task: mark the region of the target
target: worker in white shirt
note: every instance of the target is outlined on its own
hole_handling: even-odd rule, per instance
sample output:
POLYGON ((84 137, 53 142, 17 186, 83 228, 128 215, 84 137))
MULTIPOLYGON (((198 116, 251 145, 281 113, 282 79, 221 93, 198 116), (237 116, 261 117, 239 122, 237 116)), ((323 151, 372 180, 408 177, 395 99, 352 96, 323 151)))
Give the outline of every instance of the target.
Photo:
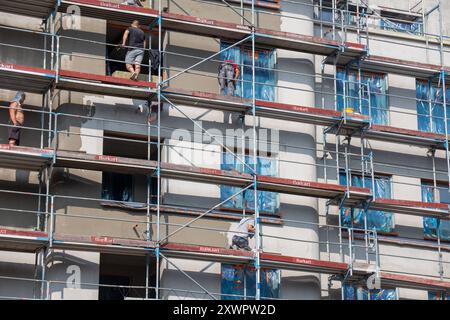
POLYGON ((143 7, 142 1, 143 2, 147 1, 145 0, 128 0, 124 2, 121 4, 126 5, 139 7, 143 7))
POLYGON ((245 217, 240 221, 235 234, 234 234, 232 238, 232 244, 229 248, 236 250, 241 249, 249 251, 253 250, 249 246, 249 238, 253 238, 255 234, 255 221, 253 217, 245 217))

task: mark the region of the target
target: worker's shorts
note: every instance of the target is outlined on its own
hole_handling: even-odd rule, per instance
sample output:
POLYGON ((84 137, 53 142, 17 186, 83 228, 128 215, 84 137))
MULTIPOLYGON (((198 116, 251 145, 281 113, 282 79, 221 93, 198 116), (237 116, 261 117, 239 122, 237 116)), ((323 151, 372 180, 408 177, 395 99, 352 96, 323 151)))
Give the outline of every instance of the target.
POLYGON ((9 127, 8 132, 8 138, 9 140, 13 140, 15 141, 17 146, 21 145, 20 144, 21 131, 21 127, 19 126, 15 126, 13 127, 9 127))
POLYGON ((144 57, 144 49, 133 49, 129 51, 128 51, 126 55, 125 62, 126 64, 130 64, 141 65, 142 62, 144 57))
POLYGON ((236 246, 240 249, 244 249, 250 251, 251 251, 251 247, 250 249, 249 244, 248 239, 240 236, 234 235, 232 239, 232 244, 236 246))

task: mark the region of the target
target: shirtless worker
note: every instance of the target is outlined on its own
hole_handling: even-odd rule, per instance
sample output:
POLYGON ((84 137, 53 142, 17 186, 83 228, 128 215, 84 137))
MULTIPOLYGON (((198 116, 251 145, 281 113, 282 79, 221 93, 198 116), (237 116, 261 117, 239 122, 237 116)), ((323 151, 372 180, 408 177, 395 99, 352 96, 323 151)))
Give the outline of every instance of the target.
POLYGON ((25 92, 18 91, 13 99, 10 103, 9 107, 10 125, 13 125, 13 127, 9 127, 8 132, 9 146, 19 146, 20 142, 21 130, 25 120, 23 111, 22 106, 26 98, 25 92))

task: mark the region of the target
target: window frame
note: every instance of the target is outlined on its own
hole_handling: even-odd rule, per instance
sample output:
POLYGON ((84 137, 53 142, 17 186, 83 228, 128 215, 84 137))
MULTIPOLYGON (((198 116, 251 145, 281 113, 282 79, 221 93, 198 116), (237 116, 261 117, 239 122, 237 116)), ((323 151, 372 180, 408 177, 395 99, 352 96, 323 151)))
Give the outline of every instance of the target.
MULTIPOLYGON (((253 295, 248 295, 248 291, 255 291, 249 288, 254 281, 248 282, 249 278, 256 277, 256 270, 253 266, 247 265, 236 265, 224 263, 221 263, 221 286, 220 284, 221 298, 223 300, 255 300, 253 295), (241 270, 241 279, 236 279, 236 275, 233 279, 233 282, 237 280, 239 284, 242 283, 242 288, 238 288, 243 292, 236 293, 224 292, 224 271, 230 272, 230 269, 234 269, 234 273, 236 274, 236 270, 241 270), (228 268, 228 270, 224 269, 228 268)), ((282 296, 281 289, 281 284, 282 280, 281 269, 262 268, 260 269, 261 275, 261 299, 278 299, 282 296), (267 275, 267 272, 274 272, 278 273, 278 288, 276 297, 264 297, 262 293, 271 291, 267 286, 267 282, 263 280, 263 273, 267 275)), ((256 284, 256 280, 254 283, 256 284)))
MULTIPOLYGON (((236 206, 229 207, 227 203, 234 200, 231 200, 226 203, 222 204, 221 210, 232 211, 236 211, 240 212, 244 210, 248 213, 252 213, 256 211, 247 205, 248 201, 245 201, 248 193, 246 192, 241 193, 243 198, 244 203, 242 207, 236 206)), ((275 204, 274 212, 260 210, 260 214, 267 216, 274 217, 279 216, 280 202, 280 193, 276 192, 262 191, 257 192, 268 195, 273 194, 275 198, 275 204)), ((260 156, 260 150, 257 150, 257 159, 261 158, 268 159, 276 163, 276 172, 279 173, 279 155, 269 151, 263 151, 267 154, 264 156, 260 156)), ((221 169, 223 169, 224 161, 224 154, 237 155, 242 159, 242 148, 237 146, 233 148, 233 153, 228 152, 225 148, 222 149, 221 162, 221 169)), ((238 192, 237 191, 241 188, 222 185, 220 186, 221 200, 227 199, 221 194, 226 192, 227 189, 238 192)), ((244 160, 247 159, 247 155, 251 159, 253 159, 252 151, 248 148, 244 148, 245 155, 244 160)), ((251 198, 254 202, 253 193, 253 189, 247 190, 252 193, 251 198)), ((248 164, 249 166, 253 168, 253 164, 248 164)), ((273 176, 279 176, 277 174, 273 176)))
MULTIPOLYGON (((428 240, 437 241, 438 237, 438 231, 442 226, 440 223, 441 219, 437 218, 427 217, 422 217, 423 225, 422 227, 424 239, 428 240), (434 230, 436 232, 436 237, 432 234, 426 234, 426 223, 439 223, 439 227, 434 230)), ((427 179, 421 179, 421 197, 423 202, 428 202, 424 197, 424 187, 430 187, 432 191, 434 188, 434 181, 427 179)), ((440 232, 440 241, 445 242, 450 242, 450 220, 445 220, 445 228, 448 228, 449 237, 442 237, 440 232)), ((448 184, 442 181, 437 181, 436 185, 437 189, 448 189, 448 184)), ((439 201, 438 203, 450 204, 450 200, 448 203, 439 201)), ((434 204, 434 195, 432 192, 433 202, 434 204)), ((433 230, 429 231, 433 232, 433 230)))
MULTIPOLYGON (((433 102, 433 97, 431 97, 431 93, 435 90, 435 97, 444 88, 439 88, 438 84, 429 80, 427 80, 416 78, 416 100, 417 128, 419 131, 426 132, 441 134, 445 134, 445 122, 445 118, 443 118, 445 114, 444 108, 448 109, 447 110, 447 125, 450 125, 450 87, 446 87, 446 94, 448 102, 433 102), (426 100, 421 97, 419 99, 419 89, 423 88, 419 84, 426 87, 427 100, 426 100), (442 117, 434 116, 433 112, 436 107, 442 108, 442 117), (421 103, 426 103, 427 107, 427 113, 425 114, 419 113, 419 108, 422 108, 421 103), (425 125, 421 120, 422 118, 426 120, 425 125), (443 128, 441 131, 437 128, 443 128), (443 130, 444 132, 440 132, 443 130)), ((424 94, 420 90, 420 95, 424 94)))
MULTIPOLYGON (((244 56, 246 51, 251 51, 252 47, 246 44, 242 44, 234 47, 235 48, 239 48, 240 61, 238 65, 239 67, 240 74, 238 79, 234 96, 246 99, 249 99, 249 97, 246 98, 244 94, 245 90, 244 89, 245 82, 244 81, 244 72, 245 68, 252 68, 249 66, 244 64, 242 57, 244 56), (237 95, 236 92, 239 87, 240 95, 237 95)), ((277 100, 278 92, 277 84, 278 82, 278 73, 274 71, 276 71, 277 59, 277 50, 273 48, 264 46, 259 46, 255 48, 255 54, 265 51, 269 52, 273 55, 274 63, 273 69, 269 69, 273 72, 273 84, 268 84, 267 86, 271 87, 273 92, 273 100, 267 100, 260 97, 256 97, 256 99, 268 101, 272 102, 277 100)), ((222 39, 220 42, 220 50, 224 50, 224 47, 233 45, 234 44, 222 39)), ((221 54, 219 59, 222 61, 226 59, 221 54)), ((255 68, 255 74, 259 70, 259 66, 255 68)), ((263 86, 263 84, 255 83, 255 86, 263 86)))
MULTIPOLYGON (((365 219, 366 220, 362 226, 358 224, 354 225, 352 220, 351 224, 348 226, 342 216, 346 211, 347 209, 352 211, 351 213, 354 218, 354 210, 365 211, 362 209, 346 208, 342 208, 339 212, 340 218, 344 227, 348 227, 360 229, 365 231, 365 226, 368 221, 366 214, 365 219)), ((368 210, 370 215, 370 211, 377 212, 382 212, 384 215, 389 214, 392 222, 391 224, 390 231, 385 231, 375 227, 377 231, 377 233, 395 235, 396 222, 395 221, 395 214, 388 212, 377 210, 368 210)), ((389 183, 388 182, 390 194, 388 199, 392 199, 393 195, 392 196, 393 188, 393 176, 388 174, 378 173, 374 173, 374 180, 381 179, 387 179, 389 183)), ((339 173, 339 185, 347 185, 341 183, 341 177, 347 179, 347 176, 345 170, 341 169, 339 173)), ((362 173, 358 171, 351 171, 350 174, 350 180, 354 176, 358 176, 362 181, 362 173)), ((370 186, 365 186, 372 191, 372 187, 371 183, 370 186)), ((351 181, 349 186, 352 186, 351 181)), ((368 225, 367 224, 368 230, 370 230, 368 225)))
MULTIPOLYGON (((369 91, 363 85, 361 97, 362 104, 360 105, 358 100, 358 105, 361 110, 354 110, 368 117, 372 115, 369 119, 373 123, 381 125, 389 126, 391 121, 390 116, 390 108, 389 85, 389 73, 381 73, 366 71, 361 71, 362 78, 375 77, 381 77, 383 80, 386 93, 382 94, 385 98, 386 108, 374 107, 371 104, 367 115, 363 111, 363 103, 364 99, 363 95, 369 91), (384 118, 385 122, 381 121, 380 123, 374 121, 373 109, 380 113, 385 112, 384 118)), ((354 76, 358 82, 354 81, 350 83, 365 83, 362 81, 358 81, 358 71, 354 69, 336 68, 335 76, 336 80, 336 92, 337 99, 335 108, 339 111, 344 111, 344 105, 348 108, 349 100, 356 99, 349 94, 349 77, 354 76), (346 90, 346 96, 344 96, 344 87, 346 90), (341 92, 340 87, 342 87, 342 92, 341 92)), ((371 99, 370 95, 368 99, 371 99)))

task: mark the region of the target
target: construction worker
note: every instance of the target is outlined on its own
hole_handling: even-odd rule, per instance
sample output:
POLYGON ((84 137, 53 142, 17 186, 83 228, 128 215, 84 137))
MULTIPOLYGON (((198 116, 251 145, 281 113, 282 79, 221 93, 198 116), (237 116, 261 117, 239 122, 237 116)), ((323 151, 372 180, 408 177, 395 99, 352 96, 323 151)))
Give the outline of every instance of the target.
POLYGON ((227 96, 233 96, 236 88, 236 83, 239 77, 240 73, 238 65, 234 61, 230 60, 224 60, 219 66, 218 74, 218 78, 220 89, 221 94, 225 95, 225 88, 227 88, 227 96))
POLYGON ((145 0, 128 0, 124 2, 121 4, 126 5, 140 7, 144 7, 142 3, 143 2, 147 1, 145 0))
POLYGON ((249 251, 253 250, 249 246, 249 238, 253 238, 255 234, 255 221, 253 217, 244 217, 239 223, 237 228, 236 233, 232 238, 232 244, 229 248, 236 250, 241 249, 249 251))
POLYGON ((25 92, 18 91, 15 96, 11 101, 9 107, 10 125, 13 125, 13 127, 9 127, 8 132, 9 146, 19 146, 20 144, 21 129, 24 124, 24 120, 25 120, 23 111, 22 106, 26 98, 25 92))
POLYGON ((130 80, 138 80, 139 75, 141 71, 141 64, 144 57, 145 50, 146 44, 146 38, 144 31, 140 28, 140 24, 138 20, 134 20, 130 27, 125 31, 123 37, 121 47, 125 47, 128 39, 128 51, 126 55, 125 61, 127 70, 131 73, 130 80))

